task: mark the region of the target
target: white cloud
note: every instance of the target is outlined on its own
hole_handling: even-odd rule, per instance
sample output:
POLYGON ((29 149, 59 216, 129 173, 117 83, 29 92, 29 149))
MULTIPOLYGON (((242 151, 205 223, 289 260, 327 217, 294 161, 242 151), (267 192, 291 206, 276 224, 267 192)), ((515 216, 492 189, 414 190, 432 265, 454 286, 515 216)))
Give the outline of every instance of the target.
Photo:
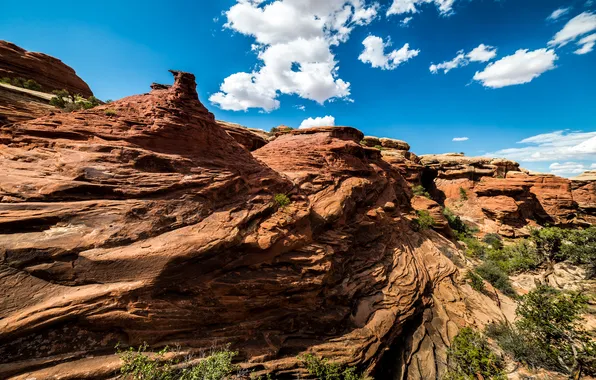
POLYGON ((519 49, 516 53, 489 64, 484 70, 475 74, 473 79, 479 81, 486 87, 495 88, 528 83, 545 72, 555 68, 555 61, 558 57, 553 50, 545 49, 540 49, 532 51, 528 51, 528 49, 519 49))
POLYGON ((569 7, 564 7, 566 8, 561 8, 557 9, 551 13, 552 14, 547 17, 547 20, 554 21, 555 21, 569 12, 571 8, 569 7))
POLYGON ((462 50, 458 51, 456 57, 449 61, 438 64, 432 64, 428 69, 434 74, 438 73, 439 70, 443 70, 444 73, 447 73, 451 70, 460 67, 467 66, 471 62, 486 62, 496 57, 497 53, 496 54, 497 49, 491 46, 481 44, 467 54, 462 50))
POLYGON ((489 154, 493 156, 503 157, 522 162, 536 162, 570 160, 596 160, 596 131, 592 132, 578 132, 556 131, 551 133, 541 134, 524 139, 517 143, 527 145, 526 147, 505 149, 489 154))
POLYGON ((496 57, 497 53, 497 49, 494 47, 481 44, 469 52, 466 56, 470 61, 475 62, 487 62, 491 60, 496 57))
POLYGON ((587 36, 581 39, 577 44, 581 47, 574 52, 575 54, 580 55, 586 54, 592 51, 593 51, 594 47, 596 44, 596 33, 587 36))
POLYGON ((305 111, 306 109, 307 108, 303 105, 295 105, 295 108, 299 109, 297 110, 305 111))
POLYGON ((413 20, 413 17, 406 17, 400 22, 400 26, 405 27, 407 27, 409 23, 413 20))
POLYGON ((457 55, 454 59, 438 64, 432 64, 428 69, 434 74, 438 73, 439 70, 443 70, 445 74, 446 73, 453 69, 467 65, 469 63, 465 56, 464 51, 459 51, 457 55))
POLYGON ((392 4, 387 12, 387 16, 396 14, 413 13, 417 13, 420 5, 430 3, 435 5, 438 9, 440 13, 444 15, 450 15, 453 11, 453 5, 456 0, 393 0, 392 4))
POLYGON ((323 117, 309 118, 304 120, 299 127, 300 129, 316 127, 325 126, 334 126, 335 124, 335 118, 332 116, 328 115, 323 117))
POLYGON ((238 0, 225 14, 227 19, 226 28, 254 38, 255 42, 251 48, 260 60, 260 66, 251 72, 242 72, 231 75, 225 79, 218 92, 209 97, 210 101, 227 110, 247 110, 251 108, 259 108, 269 111, 279 108, 281 102, 277 99, 280 94, 294 95, 320 103, 337 98, 349 99, 350 91, 350 84, 339 78, 338 65, 331 48, 347 41, 351 32, 356 26, 369 24, 377 15, 379 7, 378 3, 366 5, 364 0, 277 0, 273 1, 253 0, 238 0))
POLYGON ((381 37, 373 36, 371 35, 363 40, 364 49, 358 58, 362 63, 370 63, 373 68, 381 68, 384 70, 392 70, 396 68, 401 64, 418 55, 420 51, 418 50, 411 50, 408 43, 398 50, 394 50, 388 53, 385 53, 385 49, 391 46, 391 41, 389 40, 385 43, 381 37))
POLYGON ((562 163, 554 162, 549 167, 551 173, 556 175, 563 176, 567 176, 580 174, 586 171, 588 169, 584 164, 575 162, 566 162, 562 163))
POLYGON ((469 140, 469 138, 467 137, 456 137, 451 140, 454 142, 461 142, 469 140))
POLYGON ((596 163, 592 163, 590 167, 590 169, 596 169, 596 163))
POLYGON ((583 12, 569 21, 567 23, 554 37, 548 44, 550 46, 560 47, 565 45, 583 35, 596 30, 596 14, 589 12, 583 12))

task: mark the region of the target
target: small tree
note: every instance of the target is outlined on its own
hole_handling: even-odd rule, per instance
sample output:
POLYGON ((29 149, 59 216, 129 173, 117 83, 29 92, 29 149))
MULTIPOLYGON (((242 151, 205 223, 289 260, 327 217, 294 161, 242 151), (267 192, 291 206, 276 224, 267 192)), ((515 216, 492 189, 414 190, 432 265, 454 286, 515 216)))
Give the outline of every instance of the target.
POLYGON ((420 185, 416 185, 418 186, 414 186, 412 189, 413 194, 417 196, 421 196, 431 199, 431 197, 430 195, 424 187, 420 185))
POLYGON ((425 230, 430 228, 434 226, 435 225, 435 221, 431 214, 428 211, 424 210, 419 210, 415 213, 417 213, 417 217, 414 221, 416 226, 418 230, 425 230))
POLYGON ((466 190, 462 187, 459 188, 460 198, 463 202, 464 201, 468 200, 468 196, 466 190))

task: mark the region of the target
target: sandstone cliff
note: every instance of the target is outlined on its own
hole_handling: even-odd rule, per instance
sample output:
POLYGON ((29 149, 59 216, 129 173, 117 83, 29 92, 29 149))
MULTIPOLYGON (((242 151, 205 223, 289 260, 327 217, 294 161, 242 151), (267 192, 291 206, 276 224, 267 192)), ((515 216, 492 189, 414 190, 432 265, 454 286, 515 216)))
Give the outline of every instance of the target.
POLYGON ((79 94, 87 98, 93 94, 89 87, 76 73, 72 68, 68 66, 58 59, 42 53, 32 52, 27 51, 7 41, 0 40, 0 78, 6 77, 13 78, 21 77, 25 79, 30 79, 34 80, 41 85, 44 91, 50 92, 53 90, 58 90, 65 89, 74 94, 79 94))
POLYGON ((450 261, 460 254, 454 243, 434 231, 415 231, 407 164, 419 160, 402 145, 390 143, 387 152, 360 145, 363 134, 348 127, 323 127, 286 133, 251 153, 234 133, 227 133, 198 100, 193 75, 174 71, 174 86, 155 86, 149 94, 133 96, 85 111, 52 115, 0 128, 0 291, 7 296, 0 301, 0 378, 110 378, 121 364, 113 349, 115 344, 136 345, 146 342, 152 347, 179 345, 192 353, 227 342, 239 351, 244 366, 259 373, 272 372, 291 377, 304 372, 295 356, 309 352, 360 368, 385 379, 434 379, 444 373, 446 347, 462 325, 479 326, 511 314, 512 302, 502 295, 499 302, 475 291, 461 279, 460 270, 450 261), (273 200, 276 194, 286 194, 292 202, 283 208, 273 200))

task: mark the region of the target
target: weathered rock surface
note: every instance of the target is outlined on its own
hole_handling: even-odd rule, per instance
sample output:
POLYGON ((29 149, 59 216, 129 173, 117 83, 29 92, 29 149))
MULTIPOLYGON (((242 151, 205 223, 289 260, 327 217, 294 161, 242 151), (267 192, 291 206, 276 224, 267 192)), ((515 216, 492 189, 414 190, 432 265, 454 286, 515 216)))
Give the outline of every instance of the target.
POLYGON ((113 353, 114 344, 137 345, 146 342, 155 347, 179 345, 192 352, 229 342, 249 368, 289 375, 303 373, 295 356, 306 351, 383 374, 382 378, 439 379, 444 370, 446 346, 461 325, 481 325, 507 314, 493 302, 461 282, 457 267, 448 259, 458 251, 451 242, 433 231, 415 232, 410 225, 413 217, 409 185, 398 170, 382 158, 379 150, 361 146, 362 133, 347 127, 317 128, 287 132, 252 154, 217 124, 212 114, 198 101, 193 75, 174 71, 174 86, 154 86, 150 93, 127 98, 86 111, 53 115, 0 128, 0 292, 6 295, 0 302, 0 378, 104 378, 112 376, 120 363, 113 353), (282 209, 273 200, 276 193, 286 193, 293 202, 282 209))
POLYGON ((221 127, 240 144, 250 151, 258 149, 267 144, 269 136, 267 132, 256 129, 250 129, 238 124, 218 120, 217 124, 221 127))
POLYGON ((586 225, 594 222, 596 214, 596 205, 595 182, 585 181, 573 181, 552 175, 539 174, 535 175, 522 171, 517 163, 508 160, 479 157, 467 157, 457 154, 427 155, 421 157, 421 162, 424 167, 422 177, 433 197, 465 219, 478 225, 485 232, 497 232, 505 236, 523 236, 528 232, 526 227, 539 224, 564 225, 586 225))
POLYGON ((41 85, 44 91, 50 92, 53 90, 58 90, 65 89, 74 94, 79 94, 85 97, 94 95, 89 87, 76 73, 72 68, 68 66, 58 59, 42 53, 32 52, 27 51, 10 42, 0 40, 0 77, 6 77, 13 78, 20 77, 34 80, 41 85))
POLYGON ((46 97, 40 98, 40 94, 11 86, 0 84, 0 126, 11 123, 33 119, 58 111, 55 107, 49 105, 49 101, 46 97))

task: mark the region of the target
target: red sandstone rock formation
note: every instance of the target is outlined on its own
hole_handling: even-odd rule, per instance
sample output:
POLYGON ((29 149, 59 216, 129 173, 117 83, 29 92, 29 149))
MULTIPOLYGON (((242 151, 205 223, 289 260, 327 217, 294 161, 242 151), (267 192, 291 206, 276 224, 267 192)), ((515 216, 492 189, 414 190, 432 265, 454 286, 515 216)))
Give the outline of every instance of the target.
POLYGON ((0 40, 0 78, 4 77, 15 78, 20 77, 34 80, 41 85, 44 90, 48 92, 55 90, 65 89, 74 94, 79 94, 85 97, 89 97, 93 94, 89 87, 81 78, 77 76, 75 71, 60 60, 42 53, 29 52, 9 42, 0 40))
POLYGON ((58 112, 58 109, 48 104, 47 96, 42 98, 22 89, 0 85, 0 126, 15 122, 29 120, 43 116, 53 112, 58 112))
POLYGON ((295 355, 310 352, 380 374, 378 378, 438 379, 444 371, 446 347, 461 325, 482 325, 504 314, 491 300, 460 282, 456 266, 447 258, 457 254, 454 244, 433 231, 413 231, 409 186, 398 170, 382 159, 379 150, 359 145, 363 135, 355 129, 336 127, 291 131, 251 154, 216 123, 212 114, 198 101, 193 75, 176 72, 174 86, 155 86, 149 94, 133 96, 86 111, 53 115, 0 128, 0 292, 5 295, 0 305, 0 377, 47 379, 59 374, 62 378, 84 379, 111 377, 120 363, 113 353, 114 344, 137 345, 147 341, 152 347, 179 345, 191 352, 230 342, 244 363, 255 370, 290 375, 303 372, 295 355), (293 202, 282 209, 273 201, 275 193, 288 194, 293 202))
POLYGON ((518 164, 508 160, 477 157, 466 157, 456 154, 422 156, 422 163, 425 167, 424 173, 431 188, 432 195, 457 214, 478 225, 486 232, 497 232, 505 236, 522 236, 528 233, 525 227, 548 224, 555 225, 587 225, 594 222, 596 214, 596 195, 594 191, 596 182, 586 181, 573 181, 552 175, 532 175, 520 170, 518 164))
POLYGON ((267 144, 269 136, 267 132, 260 130, 247 128, 238 124, 218 120, 217 124, 221 127, 240 144, 250 151, 253 151, 262 147, 267 144))

